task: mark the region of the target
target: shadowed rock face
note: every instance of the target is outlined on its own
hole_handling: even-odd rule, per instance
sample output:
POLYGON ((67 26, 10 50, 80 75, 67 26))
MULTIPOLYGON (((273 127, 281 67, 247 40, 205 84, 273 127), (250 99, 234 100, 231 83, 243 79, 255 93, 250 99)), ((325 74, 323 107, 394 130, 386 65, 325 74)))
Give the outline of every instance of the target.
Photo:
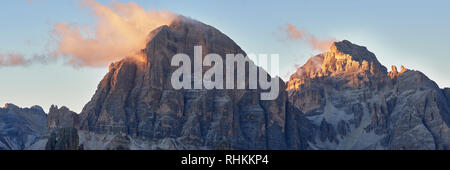
POLYGON ((303 147, 299 127, 305 126, 296 124, 303 120, 299 110, 291 109, 292 113, 288 111, 287 93, 281 90, 278 99, 271 101, 260 101, 260 90, 174 90, 171 85, 171 74, 178 67, 171 67, 170 63, 173 56, 178 53, 187 53, 193 61, 194 51, 194 46, 203 45, 203 55, 210 53, 216 53, 223 57, 227 54, 246 54, 243 50, 228 37, 213 27, 182 17, 180 17, 168 26, 163 26, 153 31, 149 36, 150 40, 143 52, 145 57, 143 61, 129 58, 112 64, 109 71, 100 83, 94 96, 82 111, 80 129, 101 134, 121 135, 124 142, 120 142, 122 148, 128 141, 137 140, 145 141, 149 144, 138 146, 148 149, 205 149, 222 148, 226 146, 231 149, 298 149, 303 147), (286 117, 291 117, 295 119, 287 121, 286 117), (285 136, 289 133, 289 137, 285 136))
POLYGON ((448 104, 450 107, 450 88, 445 88, 444 90, 443 88, 443 93, 444 93, 447 99, 448 104))
POLYGON ((46 120, 47 116, 40 106, 34 106, 30 108, 20 108, 12 104, 6 104, 4 108, 0 108, 0 150, 14 150, 33 149, 32 145, 40 143, 46 144, 40 140, 46 140, 42 138, 44 138, 46 130, 46 120))
POLYGON ((79 138, 77 129, 73 128, 57 128, 59 129, 55 129, 52 131, 47 143, 46 142, 45 150, 75 150, 82 149, 82 145, 80 148, 79 143, 79 138))
POLYGON ((448 90, 441 90, 435 83, 420 72, 407 69, 403 67, 399 73, 395 67, 388 73, 385 67, 380 64, 373 53, 369 52, 367 48, 352 44, 348 41, 335 42, 328 52, 315 56, 293 74, 288 82, 289 100, 293 105, 304 113, 306 117, 317 129, 310 139, 310 149, 449 149, 450 139, 450 131, 448 130, 450 110, 449 103, 447 98, 448 90))
POLYGON ((47 120, 47 125, 50 131, 51 130, 61 128, 78 128, 79 126, 78 114, 70 110, 66 107, 62 106, 64 107, 58 108, 57 106, 53 105, 50 108, 47 120))
MULTIPOLYGON (((313 57, 293 74, 287 84, 281 83, 278 99, 271 101, 260 101, 261 89, 251 90, 174 90, 170 84, 171 74, 177 68, 169 66, 173 55, 186 52, 192 59, 195 45, 203 45, 203 55, 214 53, 224 56, 229 53, 246 55, 244 51, 228 37, 212 27, 180 16, 172 24, 158 28, 150 33, 148 43, 141 57, 132 57, 113 63, 90 101, 79 116, 65 107, 51 107, 48 117, 40 107, 22 108, 9 104, 0 109, 0 149, 39 149, 62 150, 91 149, 450 149, 450 89, 441 89, 431 80, 419 71, 408 70, 402 66, 400 73, 395 66, 390 73, 366 47, 359 46, 347 41, 337 42, 333 44, 328 52, 313 57)), ((250 62, 247 67, 254 63, 250 62)))
POLYGON ((64 106, 59 108, 53 104, 50 108, 47 120, 48 132, 49 137, 47 142, 45 146, 45 150, 74 150, 83 149, 83 146, 79 146, 79 137, 78 133, 79 123, 79 115, 71 110, 64 106))

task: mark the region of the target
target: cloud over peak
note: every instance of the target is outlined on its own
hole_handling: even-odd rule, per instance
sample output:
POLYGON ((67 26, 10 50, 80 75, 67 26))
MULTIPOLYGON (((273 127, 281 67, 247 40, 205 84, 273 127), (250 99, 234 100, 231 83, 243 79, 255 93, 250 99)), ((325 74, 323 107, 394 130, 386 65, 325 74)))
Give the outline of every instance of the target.
POLYGON ((148 34, 154 29, 160 26, 170 24, 176 16, 176 14, 166 11, 145 10, 144 8, 133 2, 125 3, 127 4, 114 1, 111 5, 104 5, 92 0, 82 0, 81 5, 86 8, 90 9, 91 16, 95 18, 96 22, 92 27, 75 24, 69 24, 62 22, 55 25, 52 32, 55 37, 54 43, 56 47, 53 54, 57 56, 62 57, 71 65, 75 66, 104 67, 114 61, 127 57, 137 55, 141 49, 145 48, 148 34))
POLYGON ((306 30, 302 30, 298 29, 294 24, 288 23, 287 24, 280 27, 280 30, 286 34, 286 39, 289 40, 302 40, 310 44, 313 49, 318 50, 322 52, 324 52, 328 50, 332 44, 332 43, 338 41, 334 38, 326 39, 319 39, 315 36, 311 34, 306 30))

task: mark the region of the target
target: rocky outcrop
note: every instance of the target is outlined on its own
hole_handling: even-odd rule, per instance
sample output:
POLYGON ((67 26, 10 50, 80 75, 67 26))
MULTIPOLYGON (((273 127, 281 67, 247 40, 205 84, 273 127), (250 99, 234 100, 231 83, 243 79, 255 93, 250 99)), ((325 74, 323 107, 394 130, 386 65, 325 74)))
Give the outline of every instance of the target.
POLYGON ((388 73, 389 77, 393 80, 395 80, 402 74, 407 71, 409 70, 402 65, 401 67, 401 71, 399 73, 396 66, 392 66, 392 71, 388 73))
MULTIPOLYGON (((292 126, 286 126, 286 116, 295 117, 300 120, 302 116, 301 112, 287 113, 287 93, 283 91, 284 87, 280 87, 280 94, 276 100, 260 101, 260 89, 254 90, 222 90, 216 89, 210 90, 192 89, 174 90, 171 85, 171 75, 177 67, 171 67, 170 63, 173 56, 178 53, 184 53, 189 55, 193 62, 194 46, 202 45, 203 54, 216 53, 223 57, 227 54, 246 54, 243 50, 228 37, 213 27, 204 24, 184 17, 179 17, 172 24, 158 28, 150 34, 149 41, 143 52, 144 58, 138 59, 129 58, 112 64, 109 71, 99 85, 95 94, 82 111, 80 129, 102 135, 110 135, 125 139, 120 146, 130 149, 133 141, 147 141, 145 145, 151 145, 150 149, 211 149, 224 146, 231 149, 283 149, 294 148, 298 149, 305 145, 300 134, 304 131, 296 129, 304 125, 294 125, 298 122, 289 122, 292 126), (296 133, 296 137, 290 136, 287 142, 286 133, 296 133)), ((98 143, 93 141, 86 141, 86 143, 98 143)), ((205 67, 204 71, 209 67, 205 67)))
POLYGON ((77 129, 73 128, 58 128, 60 129, 55 129, 51 134, 45 147, 46 150, 82 150, 84 146, 79 146, 79 138, 77 129))
POLYGON ((21 108, 15 105, 11 104, 7 104, 2 108, 0 108, 0 150, 12 150, 35 149, 42 149, 42 145, 44 145, 46 141, 45 137, 46 129, 46 120, 47 116, 41 107, 37 106, 34 106, 30 108, 21 108))
MULTIPOLYGON (((346 40, 334 43, 328 52, 314 56, 294 73, 286 84, 277 78, 266 77, 281 83, 279 96, 274 100, 260 100, 262 89, 231 89, 227 90, 215 89, 174 89, 171 84, 171 74, 178 68, 169 66, 173 56, 178 53, 185 53, 193 60, 194 46, 202 45, 203 55, 214 53, 223 57, 227 54, 246 54, 232 39, 211 26, 180 16, 172 24, 160 27, 149 34, 149 41, 142 53, 111 64, 109 71, 100 83, 93 97, 85 106, 79 116, 65 107, 51 106, 48 117, 40 107, 22 108, 9 104, 0 109, 0 149, 97 150, 101 149, 116 150, 127 149, 138 150, 161 149, 262 149, 399 149, 450 149, 450 89, 441 89, 421 72, 408 69, 402 66, 400 73, 394 65, 390 73, 366 47, 356 45, 346 40)), ((251 61, 246 64, 245 74, 254 65, 251 61)), ((204 66, 203 71, 211 68, 204 66)))
POLYGON ((317 129, 310 141, 309 149, 448 149, 450 132, 448 130, 450 109, 445 90, 441 90, 435 83, 420 72, 406 69, 402 66, 400 73, 396 67, 392 67, 392 71, 388 73, 384 66, 379 63, 373 53, 369 52, 367 48, 352 44, 348 41, 335 42, 328 52, 315 56, 293 74, 288 82, 289 100, 295 107, 301 110, 317 129))
POLYGON ((391 122, 389 127, 390 139, 389 149, 449 149, 450 139, 450 133, 448 126, 450 123, 450 107, 446 101, 445 96, 436 84, 422 73, 417 71, 408 71, 399 77, 399 79, 396 88, 397 93, 396 98, 396 102, 391 117, 391 122))
POLYGON ((78 128, 79 126, 79 121, 78 114, 70 110, 66 107, 62 106, 64 107, 58 108, 57 106, 53 105, 50 108, 48 115, 47 121, 47 125, 50 130, 52 130, 62 128, 78 128))
POLYGON ((80 142, 78 133, 79 123, 79 115, 65 107, 58 108, 57 106, 53 105, 50 108, 47 120, 48 132, 50 134, 47 142, 45 148, 47 150, 80 150, 84 149, 83 145, 79 145, 80 142))

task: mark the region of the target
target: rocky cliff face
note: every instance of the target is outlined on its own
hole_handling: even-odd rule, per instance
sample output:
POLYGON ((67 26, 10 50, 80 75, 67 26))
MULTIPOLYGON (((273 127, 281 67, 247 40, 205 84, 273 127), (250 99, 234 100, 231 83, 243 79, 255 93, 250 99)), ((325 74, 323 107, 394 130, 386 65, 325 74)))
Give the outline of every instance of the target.
POLYGON ((367 50, 367 48, 353 44, 346 40, 343 41, 334 43, 328 52, 315 56, 308 60, 306 64, 298 69, 291 77, 287 84, 287 90, 292 90, 299 89, 301 85, 305 85, 309 82, 308 79, 321 79, 335 82, 334 84, 342 85, 338 88, 363 88, 365 87, 375 89, 380 89, 390 84, 385 82, 387 79, 387 69, 382 65, 379 62, 373 53, 367 50))
MULTIPOLYGON (((47 149, 51 150, 104 149, 278 149, 450 149, 450 89, 441 89, 431 80, 419 71, 409 70, 402 66, 399 72, 395 66, 390 73, 367 48, 344 41, 334 43, 328 52, 313 57, 293 74, 286 85, 278 79, 271 79, 281 82, 280 93, 276 100, 260 101, 261 89, 231 90, 172 89, 171 75, 177 67, 170 67, 171 58, 178 53, 186 53, 193 59, 195 45, 203 46, 203 54, 216 53, 223 57, 227 54, 246 54, 243 50, 228 37, 213 27, 180 16, 172 24, 158 28, 150 33, 148 44, 139 56, 130 57, 111 64, 109 71, 99 84, 95 94, 79 116, 65 107, 51 106, 48 117, 40 107, 22 108, 9 104, 0 109, 0 149, 47 149)), ((249 62, 245 73, 253 63, 249 62)), ((205 72, 210 67, 203 67, 205 72)))
POLYGON ((55 129, 52 131, 47 143, 46 142, 45 150, 82 150, 84 146, 79 146, 79 139, 78 130, 74 128, 58 128, 60 129, 55 129))
POLYGON ((442 90, 442 91, 446 97, 449 107, 450 105, 450 88, 446 88, 442 90))
POLYGON ((35 146, 45 145, 46 141, 45 137, 46 127, 46 120, 47 116, 41 107, 37 106, 34 106, 30 108, 19 108, 18 106, 11 104, 7 104, 2 108, 0 108, 0 150, 12 150, 35 149, 40 149, 35 146))
POLYGON ((64 107, 58 108, 57 106, 53 105, 50 108, 47 120, 47 124, 48 128, 50 131, 55 129, 64 128, 79 128, 79 119, 78 114, 70 110, 66 107, 62 106, 64 107))
POLYGON ((142 52, 144 57, 139 59, 128 58, 112 64, 109 71, 100 83, 96 92, 92 99, 84 108, 81 114, 80 130, 90 132, 84 134, 86 148, 139 149, 210 149, 226 147, 232 149, 297 149, 301 148, 302 139, 299 134, 304 123, 300 125, 296 123, 304 121, 298 109, 293 108, 289 109, 287 94, 282 86, 278 99, 271 101, 260 101, 260 90, 192 90, 188 89, 174 90, 171 85, 171 73, 178 68, 170 66, 171 58, 178 53, 187 53, 193 61, 194 51, 194 46, 203 45, 203 55, 210 53, 216 53, 223 57, 227 54, 246 54, 243 50, 228 37, 213 27, 180 16, 170 26, 163 26, 153 31, 149 37, 150 41, 142 52), (93 135, 102 135, 109 140, 108 144, 97 141, 93 135), (287 121, 287 117, 295 119, 287 121))
POLYGON ((448 126, 450 122, 450 106, 447 99, 448 90, 441 90, 435 83, 420 72, 406 69, 402 66, 400 73, 395 66, 389 74, 385 67, 380 64, 373 53, 369 52, 367 48, 356 45, 348 41, 335 42, 328 52, 313 57, 291 77, 287 83, 289 94, 289 101, 297 108, 303 112, 307 119, 311 121, 316 130, 307 144, 310 149, 448 149, 450 142, 448 126))
POLYGON ((74 150, 83 149, 83 146, 79 146, 79 136, 78 132, 79 124, 79 115, 71 110, 64 106, 59 108, 53 104, 50 108, 47 120, 48 137, 48 141, 45 146, 45 150, 74 150))

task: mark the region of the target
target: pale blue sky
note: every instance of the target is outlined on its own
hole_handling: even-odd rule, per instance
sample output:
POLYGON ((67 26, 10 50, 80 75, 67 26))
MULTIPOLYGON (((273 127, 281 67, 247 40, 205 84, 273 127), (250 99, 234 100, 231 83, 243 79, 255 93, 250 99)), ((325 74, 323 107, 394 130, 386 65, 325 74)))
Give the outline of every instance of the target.
MULTIPOLYGON (((284 76, 294 71, 294 64, 303 64, 308 58, 319 52, 310 49, 306 43, 280 41, 279 26, 290 23, 300 28, 306 29, 313 34, 322 38, 334 37, 339 40, 346 39, 360 45, 366 46, 377 55, 380 61, 390 69, 390 65, 404 65, 408 68, 419 70, 423 72, 438 83, 442 87, 450 87, 450 82, 448 78, 450 58, 448 51, 450 44, 450 1, 446 0, 425 1, 405 0, 390 1, 386 0, 371 1, 343 0, 339 1, 309 0, 276 1, 262 0, 219 0, 215 1, 205 0, 137 0, 136 3, 148 9, 164 9, 193 18, 213 26, 217 28, 232 38, 248 53, 280 53, 281 63, 280 75, 284 76)), ((107 68, 75 68, 58 63, 49 63, 45 65, 38 64, 26 67, 0 67, 0 104, 7 103, 14 103, 23 107, 28 107, 34 105, 41 105, 47 111, 51 104, 64 105, 79 113, 94 93, 97 85, 107 71, 107 68)), ((29 57, 35 54, 45 54, 50 32, 54 24, 60 22, 86 24, 94 23, 87 10, 79 6, 77 0, 33 0, 31 4, 26 0, 13 1, 3 1, 0 7, 0 53, 22 53, 29 57)), ((98 0, 105 5, 110 0, 98 0)))

